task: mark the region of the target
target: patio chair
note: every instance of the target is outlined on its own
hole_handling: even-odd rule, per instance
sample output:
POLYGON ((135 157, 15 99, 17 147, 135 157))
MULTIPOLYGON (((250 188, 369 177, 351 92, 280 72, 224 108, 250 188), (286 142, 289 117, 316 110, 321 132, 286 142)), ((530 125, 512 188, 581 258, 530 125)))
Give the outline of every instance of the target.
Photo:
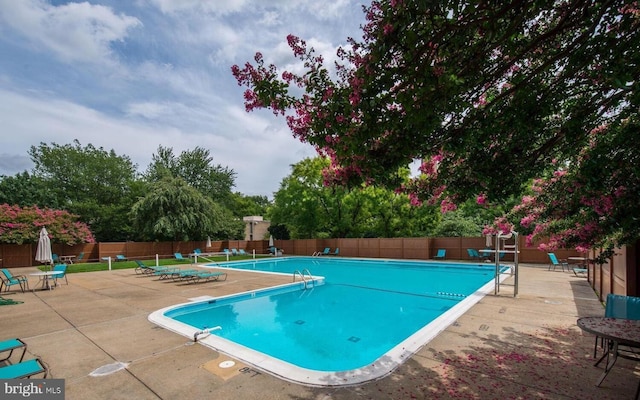
POLYGON ((480 255, 477 250, 469 248, 468 247, 467 252, 469 257, 473 260, 480 261, 480 255))
POLYGON ((443 260, 446 258, 446 249, 438 249, 437 254, 432 258, 436 259, 443 260))
POLYGON ((0 367, 0 379, 15 379, 28 378, 36 374, 44 373, 43 379, 47 377, 48 370, 40 359, 37 358, 21 362, 0 367))
POLYGON ((241 249, 237 252, 239 252, 239 255, 242 255, 245 256, 249 254, 243 249, 241 249))
POLYGON ((325 247, 323 251, 318 251, 313 253, 312 256, 316 256, 329 255, 330 253, 330 247, 325 247))
MULTIPOLYGON (((609 293, 607 296, 604 318, 617 318, 635 320, 640 320, 640 297, 629 296, 613 294, 609 293)), ((606 340, 601 340, 601 345, 605 350, 604 354, 601 357, 594 365, 597 366, 603 359, 608 358, 609 352, 609 344, 606 340)), ((594 349, 594 359, 597 354, 598 337, 596 335, 594 349)), ((637 352, 630 349, 638 349, 636 348, 630 348, 627 352, 635 353, 637 352)))
POLYGON ((339 248, 336 248, 333 253, 328 254, 328 255, 337 256, 339 255, 339 248))
POLYGON ((123 255, 120 254, 116 255, 116 261, 125 261, 129 260, 123 255))
POLYGON ((134 260, 137 266, 136 267, 134 271, 138 274, 148 274, 153 272, 153 271, 152 267, 146 265, 140 260, 134 260))
POLYGON ((191 263, 191 260, 187 258, 183 257, 183 256, 180 252, 176 252, 175 254, 174 252, 174 256, 177 261, 186 262, 191 263))
POLYGON ((231 251, 231 252, 233 256, 237 256, 239 254, 237 249, 236 248, 232 248, 231 251))
POLYGON ((203 272, 198 272, 190 274, 186 276, 186 280, 190 281, 191 283, 206 282, 213 280, 215 281, 222 280, 226 280, 227 276, 226 272, 219 272, 201 271, 203 272), (220 278, 224 277, 224 279, 220 278))
POLYGON ((85 253, 83 252, 81 252, 76 258, 76 262, 83 260, 84 258, 85 253))
POLYGON ((25 275, 12 275, 8 269, 4 268, 0 270, 3 272, 0 274, 0 278, 2 281, 0 284, 0 293, 4 285, 6 291, 8 291, 10 286, 19 285, 24 294, 25 288, 29 290, 28 279, 25 275))
POLYGON ((55 263, 59 262, 60 261, 59 256, 55 253, 53 253, 52 256, 52 262, 55 263))
POLYGON ((57 264, 53 267, 53 271, 63 272, 60 274, 54 275, 54 279, 56 286, 57 284, 57 280, 63 278, 66 282, 67 286, 68 285, 68 281, 66 276, 67 268, 67 264, 57 264))
POLYGON ((21 340, 17 338, 13 338, 0 342, 0 353, 10 352, 7 356, 1 359, 0 358, 0 362, 5 362, 9 360, 13 354, 14 350, 22 349, 22 353, 19 362, 22 362, 27 349, 27 344, 21 340))
POLYGON ((551 270, 551 266, 555 272, 556 267, 561 267, 563 272, 564 272, 565 268, 569 268, 566 260, 560 260, 556 257, 555 253, 548 253, 549 258, 550 262, 548 270, 551 270))

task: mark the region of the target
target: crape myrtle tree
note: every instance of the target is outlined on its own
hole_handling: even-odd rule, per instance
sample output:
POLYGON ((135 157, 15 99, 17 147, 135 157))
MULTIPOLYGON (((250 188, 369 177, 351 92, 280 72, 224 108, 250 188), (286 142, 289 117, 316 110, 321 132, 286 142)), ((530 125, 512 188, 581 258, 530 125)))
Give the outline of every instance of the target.
POLYGON ((337 65, 330 67, 303 40, 290 34, 287 39, 293 53, 304 64, 303 73, 280 71, 257 52, 255 62, 231 68, 240 85, 248 87, 244 94, 246 110, 268 108, 278 115, 284 115, 293 134, 333 160, 324 173, 332 183, 346 185, 365 183, 400 188, 415 203, 439 204, 445 212, 470 197, 487 206, 530 191, 521 204, 494 227, 503 230, 516 228, 534 236, 549 238, 548 247, 607 248, 635 242, 640 235, 639 179, 638 110, 640 103, 640 10, 636 1, 553 1, 520 2, 394 0, 374 2, 367 8, 362 40, 348 39, 348 46, 339 49, 337 65), (421 175, 403 186, 395 171, 415 160, 422 160, 421 175))
POLYGON ((21 207, 17 205, 0 204, 0 243, 22 244, 29 243, 37 243, 42 227, 46 228, 52 242, 70 245, 95 242, 95 238, 87 225, 78 221, 78 217, 64 210, 58 210, 33 206, 21 207))

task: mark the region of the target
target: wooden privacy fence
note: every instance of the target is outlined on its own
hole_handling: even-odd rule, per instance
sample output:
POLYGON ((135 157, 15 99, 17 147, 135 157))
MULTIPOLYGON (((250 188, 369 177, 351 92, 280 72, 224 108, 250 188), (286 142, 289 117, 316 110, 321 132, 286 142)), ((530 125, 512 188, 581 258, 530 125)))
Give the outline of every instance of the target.
MULTIPOLYGON (((340 256, 353 257, 405 259, 432 259, 439 249, 446 250, 446 260, 470 260, 466 249, 484 249, 486 244, 484 237, 453 237, 437 238, 345 238, 289 240, 276 240, 274 245, 283 251, 284 255, 310 255, 327 247, 333 252, 338 247, 340 256)), ((220 252, 225 248, 243 249, 249 253, 266 254, 269 246, 266 240, 247 241, 241 240, 229 240, 225 241, 213 241, 210 247, 206 247, 206 241, 178 242, 125 242, 86 244, 71 246, 52 244, 52 252, 61 255, 78 255, 84 252, 84 260, 97 261, 104 257, 112 257, 121 254, 130 259, 153 259, 157 255, 162 258, 171 258, 176 251, 187 255, 198 248, 205 252, 220 252)), ((589 282, 602 300, 610 293, 622 294, 635 296, 640 295, 640 262, 639 241, 633 246, 628 246, 618 250, 616 254, 609 262, 602 265, 589 263, 589 282)), ((22 245, 0 244, 0 264, 5 268, 31 266, 40 264, 35 261, 36 243, 22 245)), ((546 253, 537 249, 537 244, 527 248, 524 237, 519 237, 519 262, 526 263, 548 264, 549 260, 546 253)), ((574 250, 561 249, 554 252, 562 259, 581 255, 574 250)), ((504 260, 512 261, 514 255, 506 254, 504 260)))

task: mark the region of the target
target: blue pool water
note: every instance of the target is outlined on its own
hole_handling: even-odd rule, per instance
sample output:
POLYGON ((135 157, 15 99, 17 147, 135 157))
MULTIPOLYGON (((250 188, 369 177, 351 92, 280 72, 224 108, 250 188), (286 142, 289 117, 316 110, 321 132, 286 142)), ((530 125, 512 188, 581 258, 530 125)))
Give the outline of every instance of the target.
POLYGON ((305 257, 295 257, 215 265, 220 266, 292 275, 294 271, 308 269, 314 277, 324 277, 324 281, 304 288, 301 283, 187 304, 162 310, 163 317, 192 328, 190 332, 215 326, 223 328, 211 333, 217 343, 212 345, 221 350, 220 345, 232 344, 228 353, 268 370, 272 363, 278 364, 274 374, 302 383, 323 384, 315 381, 332 381, 340 374, 358 379, 387 373, 454 320, 445 316, 462 303, 472 304, 469 299, 477 296, 478 289, 494 281, 495 265, 445 263, 305 257), (439 320, 441 325, 433 327, 431 323, 439 320), (311 381, 304 382, 304 376, 312 376, 311 381), (334 378, 324 377, 325 372, 334 378))

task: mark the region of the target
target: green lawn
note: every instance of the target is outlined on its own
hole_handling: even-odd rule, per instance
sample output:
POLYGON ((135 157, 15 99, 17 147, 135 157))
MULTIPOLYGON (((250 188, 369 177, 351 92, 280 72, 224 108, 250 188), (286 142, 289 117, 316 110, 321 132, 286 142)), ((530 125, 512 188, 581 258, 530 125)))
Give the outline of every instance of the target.
MULTIPOLYGON (((105 260, 100 262, 92 262, 68 264, 67 273, 73 273, 99 271, 108 270, 108 264, 105 260)), ((138 266, 134 261, 118 261, 120 262, 111 261, 112 270, 119 269, 132 269, 138 266)), ((199 263, 220 262, 226 262, 227 260, 226 256, 211 256, 205 260, 199 257, 199 263)), ((179 261, 173 258, 161 259, 159 261, 159 266, 184 264, 184 261, 179 261)), ((229 261, 237 261, 250 259, 254 258, 250 255, 243 256, 240 255, 229 257, 229 261)), ((145 265, 153 266, 156 264, 155 259, 150 260, 142 260, 145 265)), ((41 265, 40 269, 45 270, 49 268, 41 265)), ((257 258, 263 258, 267 256, 257 255, 257 258)))

